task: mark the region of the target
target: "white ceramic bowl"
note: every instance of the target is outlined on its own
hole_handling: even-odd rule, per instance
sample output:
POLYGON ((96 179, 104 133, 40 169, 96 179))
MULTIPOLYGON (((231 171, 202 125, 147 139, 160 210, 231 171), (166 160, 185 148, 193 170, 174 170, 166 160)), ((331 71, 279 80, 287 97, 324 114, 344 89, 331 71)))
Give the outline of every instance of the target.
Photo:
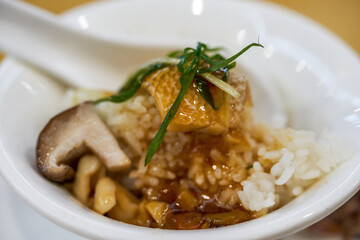
MULTIPOLYGON (((252 51, 239 60, 239 65, 248 76, 255 91, 255 104, 265 117, 271 116, 272 111, 279 112, 284 109, 289 116, 291 127, 313 130, 317 133, 326 130, 347 141, 360 151, 360 63, 358 57, 339 39, 315 23, 295 13, 267 3, 251 1, 208 1, 196 0, 174 1, 158 0, 150 1, 100 1, 99 2, 81 7, 65 15, 63 20, 88 31, 96 31, 110 38, 127 36, 172 41, 180 45, 189 44, 194 45, 198 41, 227 46, 233 51, 260 38, 266 49, 252 51), (272 109, 263 108, 270 100, 272 109)), ((71 195, 60 187, 44 179, 38 172, 35 162, 35 148, 37 136, 48 119, 60 110, 65 87, 47 76, 36 71, 11 58, 6 58, 2 63, 0 70, 0 166, 1 174, 19 195, 31 206, 52 221, 74 232, 87 237, 97 239, 264 239, 278 238, 299 231, 330 213, 352 196, 360 188, 360 156, 356 155, 299 197, 285 206, 261 218, 237 225, 213 229, 190 231, 173 231, 138 227, 115 221, 97 214, 78 204, 71 195)))

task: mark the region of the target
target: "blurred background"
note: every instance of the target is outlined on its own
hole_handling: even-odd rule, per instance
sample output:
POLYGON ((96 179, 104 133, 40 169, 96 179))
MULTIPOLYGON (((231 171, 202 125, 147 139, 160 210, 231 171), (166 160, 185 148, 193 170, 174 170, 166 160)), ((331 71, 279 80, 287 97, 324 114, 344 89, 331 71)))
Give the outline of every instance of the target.
MULTIPOLYGON (((336 34, 346 42, 360 55, 360 0, 285 0, 263 0, 265 1, 272 2, 294 10, 303 14, 318 22, 336 34)), ((67 10, 77 6, 95 0, 25 0, 25 1, 52 12, 59 14, 67 10)), ((0 61, 3 56, 0 52, 0 61)))
MULTIPOLYGON (((360 0, 275 0, 264 0, 262 1, 272 2, 299 12, 318 22, 337 35, 347 43, 360 57, 360 0)), ((326 232, 330 230, 337 231, 341 223, 346 230, 349 234, 352 230, 346 228, 356 222, 360 224, 360 193, 358 193, 356 197, 352 199, 351 205, 344 206, 341 211, 339 211, 331 216, 328 220, 323 221, 312 227, 306 231, 311 233, 318 232, 326 232)), ((94 0, 25 0, 25 1, 52 12, 58 14, 77 6, 94 0)), ((352 236, 359 234, 360 230, 360 226, 358 225, 356 233, 354 231, 352 236)), ((308 235, 309 238, 295 238, 298 239, 313 239, 313 235, 308 235)), ((0 54, 0 61, 4 56, 1 52, 0 54)), ((351 239, 351 236, 347 236, 346 239, 351 239)), ((325 236, 325 239, 330 239, 325 236)))
MULTIPOLYGON (((272 2, 294 10, 303 14, 318 22, 336 34, 347 43, 360 55, 360 0, 285 0, 262 0, 265 1, 272 2)), ((52 12, 59 14, 67 10, 77 6, 95 0, 25 0, 25 1, 52 12)), ((0 61, 4 55, 0 53, 0 61)))

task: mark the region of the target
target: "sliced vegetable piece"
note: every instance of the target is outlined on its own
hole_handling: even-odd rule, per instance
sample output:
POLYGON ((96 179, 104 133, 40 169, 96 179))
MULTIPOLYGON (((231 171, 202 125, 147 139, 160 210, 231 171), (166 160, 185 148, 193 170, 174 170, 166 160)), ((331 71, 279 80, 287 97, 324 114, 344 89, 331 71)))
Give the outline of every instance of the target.
POLYGON ((204 217, 212 226, 219 226, 230 225, 246 221, 251 219, 250 218, 249 213, 243 210, 237 209, 234 210, 229 212, 213 213, 205 214, 204 217))
POLYGON ((139 199, 125 188, 118 184, 116 184, 116 200, 117 204, 107 213, 109 217, 110 217, 117 220, 125 222, 132 222, 137 215, 139 206, 139 199))
POLYGON ((94 200, 94 204, 93 209, 97 212, 101 214, 104 214, 112 209, 116 204, 116 184, 110 178, 106 177, 104 177, 99 180, 95 188, 94 200))
POLYGON ((165 221, 165 217, 167 212, 168 212, 169 208, 168 204, 164 202, 156 201, 150 201, 152 202, 148 202, 145 206, 145 208, 152 217, 155 220, 159 227, 162 227, 165 221))
POLYGON ((89 198, 91 190, 91 177, 97 172, 101 165, 100 161, 96 156, 92 155, 84 155, 79 161, 77 169, 73 187, 73 193, 78 200, 85 205, 89 205, 89 198))
POLYGON ((205 221, 202 217, 202 214, 196 212, 182 213, 172 213, 166 215, 166 222, 164 226, 164 228, 175 229, 182 230, 201 229, 201 227, 205 221))
POLYGON ((135 220, 134 224, 142 226, 146 226, 148 227, 150 226, 152 221, 153 221, 152 218, 148 212, 145 207, 148 202, 146 200, 142 200, 142 201, 139 206, 138 215, 135 220))
POLYGON ((187 189, 182 191, 178 194, 176 202, 182 210, 189 211, 190 211, 196 208, 199 203, 198 201, 190 191, 190 190, 187 189))

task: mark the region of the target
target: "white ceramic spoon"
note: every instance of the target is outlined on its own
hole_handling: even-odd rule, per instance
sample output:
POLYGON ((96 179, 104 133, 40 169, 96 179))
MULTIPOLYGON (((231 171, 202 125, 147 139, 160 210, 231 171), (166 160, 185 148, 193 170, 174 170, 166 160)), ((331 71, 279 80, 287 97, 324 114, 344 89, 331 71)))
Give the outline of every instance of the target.
POLYGON ((118 88, 129 73, 141 64, 155 57, 164 56, 172 47, 164 45, 162 41, 149 41, 146 39, 135 39, 128 36, 120 34, 116 40, 96 34, 90 31, 84 31, 62 23, 55 15, 22 2, 11 0, 0 0, 0 50, 19 58, 45 71, 50 73, 71 86, 95 89, 113 90, 118 88))

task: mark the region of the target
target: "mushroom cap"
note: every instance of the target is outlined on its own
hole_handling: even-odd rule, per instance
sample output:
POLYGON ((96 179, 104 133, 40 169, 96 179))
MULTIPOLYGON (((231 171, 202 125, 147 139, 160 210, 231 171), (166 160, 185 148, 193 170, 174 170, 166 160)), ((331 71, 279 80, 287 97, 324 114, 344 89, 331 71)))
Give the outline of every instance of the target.
POLYGON ((69 164, 71 161, 79 157, 89 150, 99 157, 99 158, 110 171, 118 171, 129 167, 131 163, 129 159, 121 149, 116 139, 104 123, 97 114, 92 102, 85 102, 67 110, 57 115, 50 120, 39 135, 36 151, 37 155, 37 164, 39 169, 44 176, 53 181, 60 182, 70 180, 74 176, 74 171, 69 164))

